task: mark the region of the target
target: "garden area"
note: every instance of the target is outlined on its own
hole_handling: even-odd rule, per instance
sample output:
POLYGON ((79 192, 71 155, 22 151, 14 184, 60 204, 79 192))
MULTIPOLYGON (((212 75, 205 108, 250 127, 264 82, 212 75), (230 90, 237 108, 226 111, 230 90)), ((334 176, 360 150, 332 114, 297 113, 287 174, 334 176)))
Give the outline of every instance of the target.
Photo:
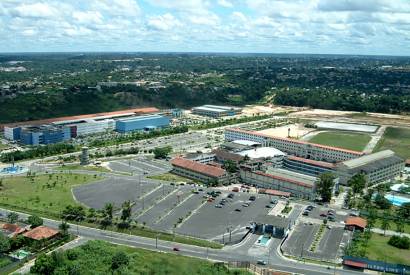
POLYGON ((370 135, 361 133, 357 133, 338 131, 325 131, 327 132, 322 132, 312 137, 309 141, 310 142, 319 144, 347 149, 349 150, 360 151, 364 150, 364 149, 371 139, 370 135))
POLYGON ((38 257, 34 265, 31 269, 31 274, 89 274, 91 270, 95 274, 168 274, 172 275, 211 274, 226 275, 233 274, 237 275, 244 274, 251 274, 246 271, 238 269, 229 269, 223 265, 217 264, 199 259, 167 253, 155 252, 142 249, 116 245, 107 243, 102 241, 91 241, 79 247, 62 252, 54 252, 50 255, 43 254, 38 257))
POLYGON ((73 198, 71 190, 73 186, 89 183, 101 179, 97 175, 88 175, 51 173, 47 174, 37 175, 34 173, 29 173, 25 176, 7 177, 0 180, 0 205, 6 208, 17 210, 21 210, 26 212, 54 218, 60 218, 61 211, 68 205, 76 205, 77 203, 73 198))
POLYGON ((410 129, 402 128, 388 127, 385 132, 383 136, 377 145, 374 151, 379 151, 388 149, 393 150, 396 154, 405 159, 410 158, 410 129))

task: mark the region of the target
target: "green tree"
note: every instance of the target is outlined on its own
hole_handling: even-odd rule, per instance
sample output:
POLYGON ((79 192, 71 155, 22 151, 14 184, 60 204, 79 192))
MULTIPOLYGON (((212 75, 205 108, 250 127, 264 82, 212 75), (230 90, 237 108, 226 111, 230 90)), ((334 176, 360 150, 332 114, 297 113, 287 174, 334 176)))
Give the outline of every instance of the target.
POLYGON ((331 198, 333 185, 334 185, 334 175, 330 173, 324 173, 319 176, 316 188, 317 193, 321 196, 323 202, 329 202, 331 198))
POLYGON ((4 253, 10 250, 10 242, 9 238, 2 233, 0 231, 0 253, 4 253))
POLYGON ((42 220, 39 216, 33 215, 31 216, 29 216, 27 220, 28 224, 32 225, 31 226, 31 228, 33 228, 43 225, 43 218, 42 220))
POLYGON ((224 160, 223 167, 227 172, 232 173, 236 173, 238 169, 237 165, 234 161, 230 160, 226 160, 225 162, 224 160))
POLYGON ((113 215, 114 207, 112 203, 106 203, 104 207, 104 212, 105 216, 109 218, 111 221, 113 217, 113 215))
POLYGON ((384 230, 384 237, 386 233, 386 230, 390 229, 390 222, 388 218, 389 217, 389 213, 386 211, 385 211, 383 216, 382 218, 381 225, 381 229, 384 230))
POLYGON ((172 147, 170 146, 167 146, 163 147, 155 147, 153 151, 152 151, 154 155, 154 158, 159 159, 168 157, 168 156, 172 151, 172 147))
POLYGON ((391 206, 392 205, 390 201, 385 198, 384 196, 379 193, 376 196, 374 201, 377 206, 381 209, 389 209, 391 206))
POLYGON ((68 230, 70 227, 70 225, 65 221, 63 221, 59 226, 60 233, 64 236, 67 236, 68 234, 68 230))
POLYGON ((18 214, 14 212, 10 212, 7 216, 7 219, 9 223, 13 224, 17 222, 19 217, 19 215, 18 214))
POLYGON ((363 193, 362 192, 366 185, 366 179, 365 174, 361 173, 357 173, 359 174, 355 174, 352 178, 348 180, 348 187, 349 185, 352 189, 354 195, 361 193, 363 193))
POLYGON ((53 258, 44 253, 41 253, 36 259, 34 265, 30 268, 30 272, 36 274, 46 274, 44 275, 52 274, 57 266, 54 262, 53 258))
POLYGON ((122 251, 119 251, 115 253, 112 258, 111 268, 112 272, 113 272, 119 269, 128 265, 129 263, 129 259, 126 253, 122 251))
POLYGON ((130 200, 126 201, 122 204, 121 219, 124 224, 126 223, 128 224, 131 217, 132 206, 130 200))
POLYGON ((408 201, 407 203, 403 203, 398 210, 398 213, 399 217, 406 219, 409 219, 410 217, 410 204, 408 201))
POLYGON ((396 228, 396 232, 400 233, 400 234, 404 232, 404 223, 402 219, 397 219, 395 220, 396 228))

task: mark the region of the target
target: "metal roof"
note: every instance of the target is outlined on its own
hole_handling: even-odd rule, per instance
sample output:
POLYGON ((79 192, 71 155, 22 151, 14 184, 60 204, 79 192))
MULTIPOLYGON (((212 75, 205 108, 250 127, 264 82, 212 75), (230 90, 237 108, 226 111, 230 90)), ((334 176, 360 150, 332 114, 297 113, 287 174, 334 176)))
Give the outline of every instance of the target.
POLYGON ((351 169, 354 168, 363 166, 374 162, 378 160, 381 160, 386 159, 395 155, 395 153, 391 150, 385 150, 383 151, 377 152, 372 154, 366 155, 353 159, 342 162, 342 164, 351 169))
POLYGON ((257 224, 263 224, 272 225, 278 228, 288 228, 290 224, 290 219, 272 215, 261 214, 254 218, 253 222, 257 224))
POLYGON ((252 159, 263 158, 270 158, 278 156, 285 156, 286 154, 279 150, 275 148, 271 147, 258 147, 260 148, 251 149, 240 152, 237 153, 242 156, 247 156, 252 159))

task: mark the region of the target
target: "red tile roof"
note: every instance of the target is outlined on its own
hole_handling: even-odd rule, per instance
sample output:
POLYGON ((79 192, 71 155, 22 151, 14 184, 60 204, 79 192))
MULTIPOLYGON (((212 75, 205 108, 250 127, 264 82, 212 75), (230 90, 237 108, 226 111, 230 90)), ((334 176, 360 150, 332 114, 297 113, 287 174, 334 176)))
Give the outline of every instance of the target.
POLYGON ((223 176, 226 172, 224 169, 217 167, 204 164, 183 158, 179 157, 178 157, 171 160, 171 164, 174 166, 180 167, 188 170, 202 174, 213 177, 218 177, 223 176))
POLYGON ((17 235, 25 231, 26 231, 26 229, 21 227, 16 224, 15 224, 6 223, 2 225, 2 229, 11 233, 15 235, 17 235))
POLYGON ((308 159, 303 158, 295 156, 288 156, 287 158, 291 160, 293 160, 310 164, 321 167, 329 168, 331 169, 335 168, 335 164, 327 162, 321 161, 319 161, 308 159))
POLYGON ((367 264, 366 263, 358 262, 350 260, 344 260, 343 263, 345 265, 361 268, 366 268, 367 266, 367 264))
POLYGON ((410 166, 410 159, 406 159, 405 164, 408 166, 410 166))
POLYGON ((345 221, 345 225, 350 226, 355 226, 365 229, 367 225, 367 220, 359 217, 348 217, 345 221))
POLYGON ((272 138, 274 139, 286 141, 295 143, 300 144, 309 144, 316 147, 327 149, 344 152, 353 154, 358 155, 364 155, 364 153, 363 152, 355 151, 337 147, 328 146, 320 144, 312 143, 304 141, 297 140, 289 138, 284 138, 266 134, 260 133, 256 131, 250 131, 237 128, 230 128, 225 130, 230 130, 245 133, 256 135, 262 137, 272 138))
POLYGON ((58 234, 59 233, 58 231, 45 226, 39 226, 23 234, 25 237, 36 240, 47 239, 48 239, 58 234))
POLYGON ((117 111, 89 114, 79 115, 73 116, 69 116, 53 118, 38 120, 29 121, 12 123, 4 124, 0 124, 0 129, 2 129, 6 126, 10 126, 11 127, 15 126, 30 125, 37 125, 48 124, 54 122, 59 122, 67 120, 72 120, 92 118, 102 116, 109 116, 125 114, 130 113, 140 114, 144 114, 157 112, 160 110, 154 107, 146 107, 144 108, 136 108, 117 111))
POLYGON ((265 173, 260 171, 256 171, 253 173, 260 175, 272 178, 274 179, 283 181, 295 184, 301 186, 311 188, 313 188, 313 186, 296 180, 291 179, 278 176, 270 174, 265 173))
POLYGON ((259 193, 270 195, 277 196, 281 196, 290 197, 291 195, 291 193, 289 192, 285 192, 277 190, 269 189, 259 189, 259 193))

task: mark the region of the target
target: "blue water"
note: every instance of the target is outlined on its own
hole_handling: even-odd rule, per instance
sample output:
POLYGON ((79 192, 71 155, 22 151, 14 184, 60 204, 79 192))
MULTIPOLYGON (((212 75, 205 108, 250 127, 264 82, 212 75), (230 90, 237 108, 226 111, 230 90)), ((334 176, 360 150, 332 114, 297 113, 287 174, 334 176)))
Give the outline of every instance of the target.
POLYGON ((410 199, 405 197, 395 195, 387 194, 389 195, 385 195, 385 198, 390 201, 393 205, 398 206, 400 206, 405 203, 410 203, 410 199))

